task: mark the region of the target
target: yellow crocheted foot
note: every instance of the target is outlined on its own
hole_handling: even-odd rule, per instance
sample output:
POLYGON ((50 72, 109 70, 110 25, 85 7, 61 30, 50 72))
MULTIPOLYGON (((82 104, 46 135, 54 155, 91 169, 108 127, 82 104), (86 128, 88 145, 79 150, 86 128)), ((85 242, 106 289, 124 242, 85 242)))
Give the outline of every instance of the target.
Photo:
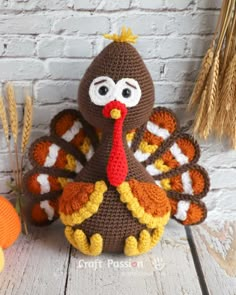
POLYGON ((97 233, 92 235, 88 242, 88 240, 85 234, 82 230, 78 229, 74 231, 71 227, 67 226, 65 229, 65 235, 68 241, 77 249, 82 253, 86 255, 92 256, 96 256, 100 255, 103 249, 103 239, 101 235, 97 233))
POLYGON ((134 236, 130 236, 126 239, 125 244, 124 251, 125 255, 130 256, 135 256, 146 253, 147 252, 155 246, 159 241, 164 231, 164 227, 159 227, 161 228, 156 229, 155 228, 151 234, 146 230, 142 230, 141 232, 138 241, 134 236))
POLYGON ((3 250, 0 246, 0 272, 3 270, 5 262, 3 250))

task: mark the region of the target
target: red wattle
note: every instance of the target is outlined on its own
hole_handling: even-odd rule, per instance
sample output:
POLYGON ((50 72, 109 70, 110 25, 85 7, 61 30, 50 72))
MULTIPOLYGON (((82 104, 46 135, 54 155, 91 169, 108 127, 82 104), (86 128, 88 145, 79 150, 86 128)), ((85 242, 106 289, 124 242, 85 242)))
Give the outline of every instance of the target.
POLYGON ((121 118, 117 119, 114 123, 113 138, 112 147, 108 161, 107 168, 107 176, 109 181, 111 185, 115 186, 119 186, 123 182, 125 181, 128 173, 128 165, 125 152, 123 145, 122 139, 122 135, 123 123, 127 113, 127 109, 125 105, 118 101, 112 101, 106 105, 103 110, 103 115, 108 118, 112 118, 111 117, 110 113, 112 109, 119 109, 121 112, 121 118))
POLYGON ((125 104, 122 103, 118 101, 114 100, 105 105, 102 111, 103 115, 107 118, 111 118, 111 114, 110 113, 112 109, 119 109, 121 112, 121 118, 118 120, 122 120, 123 123, 125 116, 126 118, 127 113, 127 109, 125 105, 125 104))
POLYGON ((115 122, 113 137, 113 143, 108 162, 107 169, 107 173, 108 179, 111 185, 115 186, 119 186, 122 182, 124 182, 127 176, 128 172, 128 166, 125 151, 123 145, 122 138, 122 134, 123 120, 120 119, 115 122))

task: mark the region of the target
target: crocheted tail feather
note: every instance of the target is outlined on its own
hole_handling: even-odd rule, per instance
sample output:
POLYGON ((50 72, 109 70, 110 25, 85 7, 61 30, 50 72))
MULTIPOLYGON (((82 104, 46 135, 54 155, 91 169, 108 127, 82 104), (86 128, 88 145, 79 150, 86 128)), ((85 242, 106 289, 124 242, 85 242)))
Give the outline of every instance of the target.
POLYGON ((185 128, 180 128, 176 118, 172 111, 166 108, 158 107, 154 109, 148 122, 143 126, 134 132, 132 138, 128 143, 138 161, 142 163, 158 185, 166 191, 170 201, 172 210, 171 214, 174 219, 185 225, 191 225, 200 223, 206 218, 207 212, 206 206, 201 200, 207 193, 209 189, 209 180, 208 175, 204 168, 197 164, 200 156, 200 151, 199 146, 193 137, 185 132, 185 128))
POLYGON ((92 156, 97 146, 99 139, 99 133, 84 120, 79 111, 68 109, 56 115, 51 122, 50 129, 50 136, 44 136, 36 140, 31 146, 29 153, 29 160, 34 168, 24 175, 24 193, 33 200, 34 204, 32 208, 32 220, 35 224, 42 225, 49 224, 58 218, 58 199, 62 192, 65 185, 74 179, 77 174, 92 156))

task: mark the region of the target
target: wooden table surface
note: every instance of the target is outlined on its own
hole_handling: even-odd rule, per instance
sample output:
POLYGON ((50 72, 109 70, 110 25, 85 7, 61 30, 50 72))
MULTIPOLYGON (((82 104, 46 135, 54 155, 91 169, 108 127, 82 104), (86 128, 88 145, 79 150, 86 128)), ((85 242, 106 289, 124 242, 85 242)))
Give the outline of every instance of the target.
POLYGON ((31 228, 31 234, 27 236, 22 235, 14 246, 5 251, 6 265, 4 271, 0 275, 0 295, 36 295, 40 294, 57 295, 62 294, 71 295, 86 294, 107 295, 126 294, 145 295, 164 294, 177 295, 181 294, 186 295, 211 294, 218 295, 236 295, 236 223, 232 222, 225 223, 217 230, 205 224, 186 229, 172 220, 168 225, 161 242, 149 253, 138 257, 129 258, 121 255, 104 255, 94 258, 84 256, 69 246, 63 234, 63 227, 59 222, 46 228, 31 228))

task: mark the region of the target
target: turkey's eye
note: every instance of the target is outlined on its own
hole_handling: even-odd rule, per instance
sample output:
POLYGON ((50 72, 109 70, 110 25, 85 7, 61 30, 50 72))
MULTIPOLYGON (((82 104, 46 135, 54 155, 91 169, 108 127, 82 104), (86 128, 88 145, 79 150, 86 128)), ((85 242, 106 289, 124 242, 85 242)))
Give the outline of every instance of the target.
POLYGON ((109 91, 108 87, 104 86, 101 86, 98 91, 100 95, 104 96, 105 95, 109 92, 109 91))
POLYGON ((105 76, 101 76, 96 78, 92 81, 92 82, 89 88, 89 95, 91 100, 95 105, 102 106, 106 105, 109 102, 114 99, 114 95, 115 83, 110 77, 105 76))
POLYGON ((124 90, 123 88, 122 95, 124 98, 129 98, 131 95, 131 90, 129 88, 125 88, 124 90))
POLYGON ((123 78, 117 82, 115 92, 115 99, 116 99, 126 105, 126 107, 132 107, 136 106, 139 102, 141 98, 141 89, 138 82, 134 79, 130 78, 123 78))

